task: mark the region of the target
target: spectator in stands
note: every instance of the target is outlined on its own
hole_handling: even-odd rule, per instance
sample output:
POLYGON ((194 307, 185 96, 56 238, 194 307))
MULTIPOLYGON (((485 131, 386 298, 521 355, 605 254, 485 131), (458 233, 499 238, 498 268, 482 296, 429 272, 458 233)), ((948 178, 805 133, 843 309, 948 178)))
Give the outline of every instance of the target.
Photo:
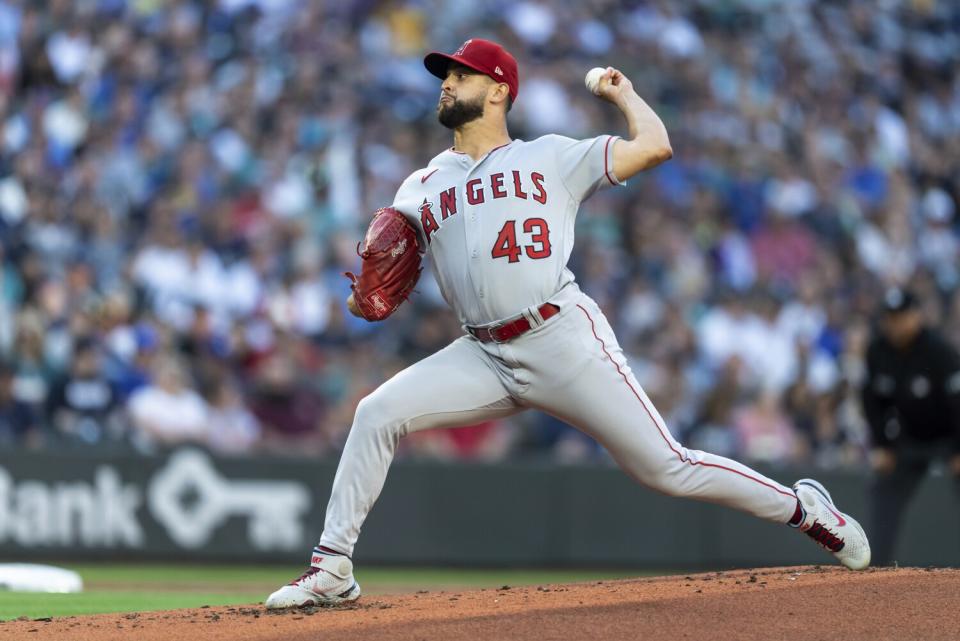
POLYGON ((434 459, 448 461, 463 460, 486 461, 494 461, 502 459, 506 454, 513 436, 501 421, 487 421, 479 424, 448 430, 427 430, 413 434, 410 443, 402 446, 400 455, 424 459, 434 459))
POLYGON ((36 310, 24 310, 17 319, 17 331, 11 366, 13 370, 13 396, 16 401, 29 407, 38 420, 46 423, 46 405, 49 397, 51 381, 54 375, 46 357, 43 333, 42 321, 36 310))
POLYGON ((323 428, 326 409, 318 395, 312 392, 308 382, 298 376, 297 362, 287 350, 281 348, 265 359, 257 370, 250 395, 252 412, 263 426, 263 444, 268 450, 278 453, 322 454, 330 446, 323 428))
POLYGON ((40 447, 44 441, 40 417, 29 404, 19 401, 14 394, 14 370, 7 364, 0 364, 0 447, 24 446, 29 447, 40 447))
POLYGON ((150 451, 160 447, 169 447, 184 443, 206 443, 209 437, 208 408, 204 400, 191 386, 183 365, 172 355, 162 354, 155 357, 151 373, 151 383, 139 389, 131 395, 128 406, 133 431, 132 440, 140 450, 150 451))
POLYGON ((257 419, 245 405, 241 391, 236 382, 225 376, 215 383, 209 395, 208 402, 209 407, 207 423, 208 431, 208 444, 212 451, 221 454, 234 455, 251 453, 258 447, 262 434, 261 428, 257 419))
MULTIPOLYGON (((184 366, 204 387, 213 373, 226 367, 264 419, 265 441, 296 452, 296 439, 274 439, 284 408, 269 401, 263 365, 289 336, 310 356, 284 365, 304 417, 293 431, 320 434, 318 452, 341 444, 355 404, 372 373, 390 375, 431 345, 448 343, 462 330, 443 308, 427 267, 415 294, 390 326, 369 325, 343 313, 344 271, 356 268, 355 247, 373 210, 393 200, 395 184, 429 161, 444 132, 432 126, 437 90, 420 65, 425 41, 451 49, 481 24, 487 36, 513 44, 531 72, 511 117, 518 136, 529 140, 547 128, 582 138, 602 130, 608 112, 581 86, 584 71, 617 58, 665 116, 676 155, 638 187, 592 198, 578 219, 572 268, 618 329, 635 367, 673 408, 669 417, 676 430, 723 441, 705 448, 741 459, 731 417, 768 382, 809 446, 805 457, 829 466, 865 458, 859 404, 850 402, 849 374, 862 365, 862 353, 849 347, 873 301, 892 281, 922 286, 933 323, 960 340, 960 227, 955 207, 960 195, 960 40, 952 38, 960 4, 931 2, 755 3, 591 2, 569 6, 543 2, 497 3, 345 3, 332 0, 268 2, 0 2, 0 354, 15 370, 14 394, 46 423, 47 390, 82 337, 101 333, 105 371, 122 403, 144 383, 152 356, 180 346, 184 366), (731 356, 741 363, 737 377, 725 380, 731 356)), ((554 438, 511 440, 502 452, 536 456, 554 451, 554 438)), ((543 418, 544 434, 564 435, 562 451, 592 456, 598 451, 543 418)))
POLYGON ((119 402, 112 385, 103 373, 99 348, 93 340, 85 338, 78 342, 73 351, 70 368, 65 377, 54 385, 48 403, 50 420, 58 434, 68 442, 90 445, 109 440, 117 441, 124 436, 123 425, 118 414, 119 402))
POLYGON ((740 443, 739 451, 744 453, 750 460, 780 464, 792 462, 799 458, 800 450, 794 427, 779 405, 780 396, 773 389, 766 389, 750 402, 734 413, 733 424, 740 443))
POLYGON ((0 352, 10 354, 14 340, 16 311, 22 301, 23 291, 23 283, 16 267, 7 255, 3 244, 0 242, 0 352))
POLYGON ((733 418, 735 413, 744 403, 743 381, 745 377, 743 363, 737 356, 732 356, 727 359, 711 381, 712 387, 706 390, 699 404, 699 411, 691 425, 687 441, 693 447, 716 452, 722 455, 732 455, 741 453, 739 438, 734 428, 733 418))

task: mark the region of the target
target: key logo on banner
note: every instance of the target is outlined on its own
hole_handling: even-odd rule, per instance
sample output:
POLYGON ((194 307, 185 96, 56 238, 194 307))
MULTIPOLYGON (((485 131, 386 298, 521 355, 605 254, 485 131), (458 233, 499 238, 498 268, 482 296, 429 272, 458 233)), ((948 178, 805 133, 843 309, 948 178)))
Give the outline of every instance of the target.
POLYGON ((208 543, 215 531, 229 516, 247 517, 249 541, 259 550, 294 549, 303 541, 302 515, 310 509, 311 501, 309 492, 302 484, 288 481, 232 480, 220 475, 205 454, 196 450, 182 450, 173 454, 165 466, 152 478, 147 495, 148 505, 155 518, 164 525, 172 539, 183 547, 196 548, 208 543), (182 499, 187 496, 191 497, 189 504, 182 499))

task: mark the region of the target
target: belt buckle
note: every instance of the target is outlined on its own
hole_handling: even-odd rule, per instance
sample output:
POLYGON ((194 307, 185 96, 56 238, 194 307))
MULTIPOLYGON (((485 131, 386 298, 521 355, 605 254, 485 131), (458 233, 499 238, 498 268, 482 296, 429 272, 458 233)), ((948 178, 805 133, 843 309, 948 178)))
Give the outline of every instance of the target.
POLYGON ((480 328, 468 327, 469 332, 476 338, 482 342, 486 342, 500 344, 504 342, 497 339, 493 332, 490 328, 480 328), (484 333, 489 340, 483 340, 484 333))
POLYGON ((490 336, 491 340, 494 344, 503 344, 508 341, 498 339, 498 338, 495 332, 504 326, 504 324, 502 324, 493 329, 488 329, 488 335, 490 336))

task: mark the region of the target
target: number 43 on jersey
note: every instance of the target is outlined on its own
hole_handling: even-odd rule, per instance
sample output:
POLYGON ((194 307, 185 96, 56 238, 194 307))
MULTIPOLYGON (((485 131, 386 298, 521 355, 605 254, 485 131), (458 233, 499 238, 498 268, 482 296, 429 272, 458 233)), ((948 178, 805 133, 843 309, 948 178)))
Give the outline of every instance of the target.
POLYGON ((535 259, 545 258, 551 256, 551 247, 547 222, 541 218, 531 218, 523 221, 521 230, 526 234, 530 234, 530 244, 519 245, 517 241, 516 220, 507 220, 500 231, 491 252, 493 259, 506 257, 511 264, 519 261, 521 252, 525 253, 528 258, 535 259))

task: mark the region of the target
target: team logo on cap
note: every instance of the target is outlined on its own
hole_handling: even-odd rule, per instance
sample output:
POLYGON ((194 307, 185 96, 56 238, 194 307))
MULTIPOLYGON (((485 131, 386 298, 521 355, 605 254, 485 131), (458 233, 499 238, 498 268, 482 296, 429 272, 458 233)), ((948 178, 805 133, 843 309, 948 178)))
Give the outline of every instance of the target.
POLYGON ((495 70, 495 73, 502 76, 503 74, 504 76, 503 72, 499 66, 496 66, 494 72, 495 70))
POLYGON ((472 43, 472 39, 468 39, 468 40, 464 42, 461 46, 454 54, 456 56, 462 56, 468 46, 472 43))

